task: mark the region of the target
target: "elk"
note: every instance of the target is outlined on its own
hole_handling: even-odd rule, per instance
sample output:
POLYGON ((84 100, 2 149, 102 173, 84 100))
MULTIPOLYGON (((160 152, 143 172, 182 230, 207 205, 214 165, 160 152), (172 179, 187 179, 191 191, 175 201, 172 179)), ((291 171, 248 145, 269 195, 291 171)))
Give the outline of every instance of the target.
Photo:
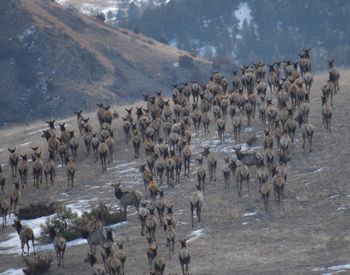
POLYGON ((36 255, 35 249, 34 238, 34 234, 32 229, 28 227, 22 226, 21 222, 19 219, 15 219, 13 224, 12 227, 14 227, 16 230, 20 239, 21 243, 22 255, 21 253, 22 257, 24 253, 29 255, 29 241, 32 241, 33 251, 34 249, 34 255, 36 255), (27 253, 24 252, 24 248, 25 244, 27 247, 27 253))
POLYGON ((184 176, 186 176, 186 174, 189 178, 190 174, 190 161, 192 153, 192 151, 190 146, 186 141, 186 143, 182 152, 184 161, 184 176))
POLYGON ((268 64, 269 69, 268 78, 268 82, 270 90, 271 95, 272 95, 275 88, 275 85, 278 80, 277 77, 275 70, 273 65, 268 64))
POLYGON ((242 122, 241 115, 238 113, 236 113, 233 118, 233 122, 232 120, 234 133, 235 142, 239 141, 240 143, 240 134, 242 127, 242 122))
POLYGON ((155 238, 155 233, 157 226, 157 221, 154 211, 155 213, 155 208, 154 204, 150 204, 152 205, 148 206, 149 214, 146 219, 146 229, 148 233, 148 237, 151 238, 155 238))
POLYGON ((225 142, 225 122, 221 115, 219 115, 217 120, 218 134, 220 141, 220 143, 225 142))
POLYGON ((83 134, 83 129, 82 125, 83 127, 82 120, 83 118, 82 113, 83 111, 81 110, 77 112, 73 112, 75 113, 77 118, 77 122, 78 128, 80 132, 80 134, 83 134))
POLYGON ((35 159, 32 166, 33 172, 34 182, 34 186, 37 188, 39 188, 39 180, 41 184, 42 182, 42 175, 44 167, 43 162, 41 158, 41 153, 40 151, 36 151, 35 156, 34 155, 32 156, 36 158, 35 159))
POLYGON ((232 82, 233 90, 236 91, 239 89, 240 83, 240 81, 241 83, 240 78, 237 71, 232 71, 233 77, 232 82))
POLYGON ((180 184, 180 175, 182 167, 182 157, 181 159, 180 155, 176 155, 178 156, 174 156, 173 159, 175 163, 175 184, 180 184))
MULTIPOLYGON (((21 155, 22 160, 19 165, 18 168, 19 173, 21 181, 22 189, 24 188, 24 185, 26 185, 28 176, 29 166, 27 156, 27 154, 22 155, 21 153, 20 157, 21 155)), ((0 182, 2 181, 2 178, 0 174, 0 182)), ((1 174, 1 166, 0 168, 0 172, 1 174)), ((4 181, 5 179, 5 178, 3 179, 4 181)), ((2 191, 4 191, 3 189, 2 191)))
POLYGON ((88 257, 84 260, 85 262, 90 264, 92 269, 92 275, 106 275, 106 273, 105 269, 103 265, 99 263, 95 255, 95 253, 89 254, 88 252, 88 257))
POLYGON ((11 191, 10 196, 10 202, 9 215, 10 217, 11 213, 11 212, 13 208, 15 213, 16 209, 16 208, 20 198, 21 198, 21 194, 19 185, 18 181, 14 181, 16 182, 13 182, 15 186, 15 188, 11 191))
POLYGON ((339 91, 339 81, 340 75, 337 69, 335 68, 334 63, 334 59, 330 60, 327 60, 329 69, 329 80, 333 82, 334 86, 334 90, 335 94, 339 91))
POLYGON ((69 130, 70 137, 69 139, 68 146, 70 150, 73 157, 76 157, 77 156, 77 152, 79 145, 79 144, 75 136, 74 135, 74 130, 70 131, 69 130))
POLYGON ((239 196, 243 195, 242 194, 242 183, 244 179, 247 183, 248 190, 248 194, 250 197, 249 180, 249 171, 248 166, 240 162, 237 162, 237 166, 235 175, 236 177, 236 184, 239 196))
POLYGON ((67 181, 68 186, 69 186, 73 187, 75 174, 76 168, 74 163, 71 159, 71 158, 67 156, 65 162, 66 167, 67 181))
POLYGON ((48 184, 47 178, 48 180, 48 175, 50 175, 50 182, 52 186, 55 180, 56 174, 56 166, 54 158, 54 153, 51 151, 49 151, 49 158, 45 161, 44 166, 44 171, 46 184, 48 184))
POLYGON ((66 145, 68 142, 69 138, 69 134, 66 128, 65 127, 65 123, 63 122, 61 123, 59 123, 60 130, 61 132, 60 139, 62 139, 62 140, 66 145))
POLYGON ((164 274, 165 266, 165 261, 164 257, 159 254, 157 254, 157 246, 155 251, 157 255, 155 256, 154 261, 154 265, 153 270, 154 268, 154 274, 157 275, 162 275, 164 274))
POLYGON ((199 128, 202 121, 202 115, 200 111, 199 110, 197 103, 193 104, 192 103, 193 108, 192 119, 194 124, 195 130, 197 137, 199 134, 199 128))
POLYGON ((133 132, 133 141, 134 155, 135 159, 139 158, 139 154, 141 141, 141 136, 140 136, 138 131, 136 128, 133 132))
POLYGON ((54 160, 57 160, 58 158, 58 142, 55 136, 53 136, 49 130, 44 130, 42 135, 41 137, 45 138, 47 141, 48 147, 48 151, 52 151, 54 156, 54 160))
POLYGON ((121 264, 121 270, 120 274, 123 275, 125 274, 125 265, 127 258, 127 252, 124 246, 124 242, 121 240, 117 240, 117 243, 118 249, 115 253, 117 258, 120 260, 121 264))
POLYGON ((59 137, 58 138, 59 142, 58 147, 58 151, 61 161, 61 165, 64 166, 65 159, 68 154, 68 150, 67 145, 64 140, 63 138, 59 137))
POLYGON ((137 211, 139 210, 139 204, 142 198, 142 194, 139 190, 127 191, 123 191, 120 186, 121 186, 121 183, 111 184, 114 188, 115 195, 116 199, 120 200, 121 203, 124 210, 124 217, 126 221, 127 219, 127 206, 130 205, 134 205, 137 211))
POLYGON ((106 144, 108 148, 109 163, 112 163, 113 161, 114 150, 115 144, 116 143, 114 138, 114 134, 113 130, 110 130, 109 136, 105 141, 106 144))
POLYGON ((217 159, 215 155, 216 154, 210 153, 210 149, 209 146, 205 146, 204 149, 204 151, 202 153, 203 156, 207 159, 209 172, 210 180, 211 182, 214 178, 214 181, 216 181, 216 173, 217 159))
POLYGON ((228 157, 225 157, 224 160, 225 160, 225 164, 223 170, 224 179, 225 185, 225 190, 229 188, 230 184, 230 173, 231 175, 230 170, 231 172, 230 166, 230 162, 228 157))
POLYGON ((157 183, 159 183, 160 187, 163 183, 163 175, 165 168, 165 164, 163 159, 158 156, 160 155, 156 154, 155 155, 155 159, 156 159, 155 163, 155 167, 157 174, 157 183))
POLYGON ((2 217, 2 228, 5 228, 6 227, 7 215, 9 211, 9 204, 8 200, 0 200, 0 214, 2 217))
POLYGON ((16 147, 13 149, 8 148, 9 153, 10 151, 9 159, 9 163, 11 167, 12 177, 13 178, 17 178, 17 169, 19 160, 19 156, 17 152, 16 151, 16 147))
POLYGON ((176 237, 175 229, 172 224, 172 220, 167 218, 166 220, 166 224, 164 224, 164 230, 166 233, 165 232, 167 243, 168 248, 169 246, 169 254, 171 260, 171 254, 174 254, 175 236, 176 237))
POLYGON ((309 145, 309 152, 313 151, 312 150, 312 141, 314 130, 314 126, 310 123, 305 123, 303 116, 301 113, 299 113, 296 120, 298 121, 299 127, 301 130, 303 138, 303 148, 305 151, 305 142, 307 138, 309 145))
POLYGON ((93 135, 90 128, 89 130, 88 127, 87 128, 85 124, 84 126, 85 133, 84 136, 84 140, 86 151, 86 153, 87 157, 90 153, 91 144, 92 144, 93 135))
POLYGON ((263 163, 258 169, 257 176, 258 174, 259 186, 260 190, 263 184, 267 183, 269 175, 269 172, 267 168, 263 163))
POLYGON ((141 207, 139 207, 138 214, 139 218, 141 222, 141 235, 144 236, 145 228, 145 223, 147 218, 149 214, 149 211, 147 207, 147 202, 141 202, 141 207))
POLYGON ((274 195, 276 202, 281 202, 282 200, 282 204, 283 206, 284 193, 284 189, 285 181, 283 176, 277 173, 278 174, 274 175, 273 180, 274 191, 274 195))
POLYGON ((142 174, 145 190, 145 194, 147 198, 148 191, 148 189, 149 183, 153 180, 153 176, 151 172, 152 171, 147 170, 146 168, 146 164, 142 164, 144 165, 140 165, 140 171, 142 174))
POLYGON ((112 253, 111 249, 112 247, 110 243, 107 243, 103 245, 107 259, 106 260, 107 273, 115 275, 118 274, 118 275, 121 274, 122 264, 120 260, 112 253))
POLYGON ((327 104, 326 99, 324 96, 321 97, 322 101, 322 106, 321 113, 323 124, 326 130, 330 133, 331 131, 331 124, 332 112, 332 108, 327 104))
POLYGON ((205 191, 205 181, 206 171, 203 164, 203 158, 201 157, 202 158, 197 158, 197 159, 199 166, 197 169, 197 174, 198 184, 203 192, 205 191))
POLYGON ((173 149, 171 152, 171 155, 167 157, 165 164, 166 168, 166 171, 167 183, 169 187, 173 187, 174 185, 174 178, 175 162, 173 158, 175 156, 175 152, 173 149))
POLYGON ((265 209, 265 211, 268 211, 268 203, 270 192, 269 190, 269 186, 267 182, 265 182, 259 189, 259 193, 260 193, 263 200, 264 205, 265 209))
POLYGON ((105 139, 102 139, 100 143, 99 144, 98 149, 98 153, 101 163, 102 171, 106 171, 106 164, 108 152, 109 152, 108 147, 106 143, 105 139))
POLYGON ((154 237, 147 237, 148 245, 147 249, 146 251, 149 265, 149 269, 152 270, 153 263, 155 256, 156 258, 157 252, 157 248, 156 241, 154 237))
POLYGON ((193 226, 194 228, 194 223, 193 214, 195 208, 196 210, 196 214, 199 222, 201 222, 201 211, 203 203, 203 197, 202 186, 198 183, 194 185, 197 189, 192 195, 190 199, 191 213, 192 228, 193 226))
POLYGON ((210 133, 209 127, 211 119, 210 121, 210 118, 208 112, 205 112, 202 116, 202 121, 205 132, 205 136, 208 133, 210 133))
POLYGON ((333 106, 333 98, 335 87, 334 88, 334 83, 330 80, 329 80, 325 82, 321 88, 323 96, 328 100, 329 96, 331 96, 331 106, 333 106))
POLYGON ((179 252, 179 259, 182 270, 183 275, 189 275, 189 273, 188 268, 191 261, 191 255, 186 245, 186 239, 181 239, 183 240, 179 240, 180 244, 181 244, 181 248, 179 252))
POLYGON ((56 227, 53 226, 49 227, 49 235, 54 245, 55 250, 58 263, 58 266, 62 266, 64 269, 64 257, 66 246, 66 241, 64 237, 63 237, 58 233, 56 233, 55 228, 56 227))
POLYGON ((237 156, 237 159, 243 163, 248 166, 252 166, 257 164, 257 157, 255 152, 253 150, 252 152, 246 151, 241 150, 241 146, 237 147, 233 147, 234 150, 237 156))

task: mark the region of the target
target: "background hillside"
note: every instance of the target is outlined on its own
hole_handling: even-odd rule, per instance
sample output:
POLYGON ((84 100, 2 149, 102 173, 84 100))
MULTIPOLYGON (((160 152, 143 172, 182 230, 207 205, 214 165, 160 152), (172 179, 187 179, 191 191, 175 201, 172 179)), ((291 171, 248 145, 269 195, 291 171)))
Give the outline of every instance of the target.
POLYGON ((257 61, 270 62, 279 61, 281 57, 297 59, 296 53, 302 49, 312 47, 313 70, 323 70, 326 58, 334 57, 339 65, 349 66, 350 60, 350 23, 348 19, 350 14, 350 2, 345 0, 327 1, 309 0, 305 1, 271 0, 221 0, 217 1, 203 0, 173 0, 168 3, 152 8, 147 8, 138 19, 123 20, 120 25, 132 29, 137 29, 145 35, 158 39, 162 37, 168 40, 171 44, 183 49, 200 54, 209 58, 216 55, 222 55, 229 59, 235 58, 240 63, 248 63, 257 61))
POLYGON ((179 57, 188 53, 158 42, 144 36, 119 28, 111 27, 94 17, 89 17, 52 1, 36 0, 23 1, 16 0, 12 1, 0 1, 0 23, 4 31, 0 33, 0 103, 2 107, 0 111, 0 127, 13 123, 26 123, 36 119, 71 115, 73 111, 81 108, 88 110, 95 107, 95 103, 101 102, 108 104, 119 104, 133 101, 136 97, 145 92, 151 92, 162 89, 166 92, 172 82, 190 81, 192 77, 200 78, 203 71, 206 76, 209 68, 209 62, 199 58, 193 58, 194 64, 191 68, 184 68, 178 65, 179 57))

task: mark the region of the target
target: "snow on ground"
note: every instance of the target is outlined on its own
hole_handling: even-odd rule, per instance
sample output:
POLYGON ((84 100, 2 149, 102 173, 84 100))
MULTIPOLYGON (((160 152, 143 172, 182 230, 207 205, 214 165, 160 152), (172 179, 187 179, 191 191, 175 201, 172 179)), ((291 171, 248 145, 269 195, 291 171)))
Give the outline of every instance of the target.
POLYGON ((204 234, 204 230, 202 229, 198 229, 200 230, 196 230, 189 233, 188 236, 191 238, 187 239, 187 243, 191 242, 198 238, 202 235, 204 234))
POLYGON ((235 17, 239 20, 239 29, 242 29, 244 20, 246 20, 248 24, 250 24, 252 20, 251 10, 246 2, 241 2, 238 7, 238 8, 234 13, 235 17))
POLYGON ((22 270, 22 268, 18 269, 9 269, 1 273, 0 274, 1 275, 20 275, 24 274, 22 270))

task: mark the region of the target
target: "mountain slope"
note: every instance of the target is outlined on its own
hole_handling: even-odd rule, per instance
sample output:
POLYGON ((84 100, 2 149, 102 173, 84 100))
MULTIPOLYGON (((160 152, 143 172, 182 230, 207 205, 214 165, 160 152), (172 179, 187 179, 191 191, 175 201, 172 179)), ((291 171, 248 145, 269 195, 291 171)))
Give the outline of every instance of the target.
POLYGON ((191 70, 172 65, 177 62, 180 56, 188 53, 158 42, 139 34, 135 34, 120 28, 113 28, 94 18, 88 17, 51 1, 35 0, 28 1, 1 1, 0 6, 0 22, 5 32, 0 33, 1 44, 0 49, 0 104, 5 107, 0 110, 0 125, 17 122, 26 122, 43 117, 58 116, 65 116, 69 113, 79 108, 90 109, 98 101, 117 103, 132 101, 139 93, 168 88, 173 81, 189 80, 194 73, 198 73, 199 64, 202 70, 208 68, 209 62, 193 57, 198 72, 191 70))

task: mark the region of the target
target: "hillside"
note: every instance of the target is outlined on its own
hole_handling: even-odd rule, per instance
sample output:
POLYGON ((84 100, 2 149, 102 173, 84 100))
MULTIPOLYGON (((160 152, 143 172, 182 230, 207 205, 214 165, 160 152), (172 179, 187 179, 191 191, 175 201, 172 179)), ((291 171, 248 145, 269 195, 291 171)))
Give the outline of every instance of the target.
POLYGON ((0 33, 0 103, 2 107, 0 111, 0 127, 13 123, 25 123, 45 117, 66 116, 76 110, 82 108, 86 110, 94 108, 96 102, 103 102, 107 104, 121 104, 132 101, 143 93, 161 89, 167 92, 171 83, 179 81, 189 81, 192 77, 200 75, 202 70, 207 75, 209 62, 199 58, 194 58, 195 69, 185 69, 177 65, 179 57, 188 53, 155 41, 140 34, 136 34, 121 28, 114 28, 105 24, 94 17, 89 17, 71 9, 61 6, 53 1, 39 0, 31 0, 25 1, 16 0, 12 1, 0 1, 0 23, 4 31, 0 33))
POLYGON ((142 33, 156 39, 164 37, 173 45, 189 51, 195 52, 208 58, 217 55, 225 56, 228 60, 235 59, 242 64, 260 61, 267 63, 277 62, 282 57, 286 59, 298 59, 296 53, 301 52, 301 48, 312 48, 313 69, 322 70, 326 58, 335 58, 338 65, 349 66, 350 54, 350 26, 348 18, 350 14, 350 2, 345 0, 333 1, 320 1, 308 0, 304 1, 274 0, 222 0, 218 1, 204 0, 173 0, 165 5, 147 9, 137 18, 122 21, 121 25, 132 30, 136 28, 142 33))
MULTIPOLYGON (((311 95, 310 121, 315 127, 312 153, 302 150, 302 138, 299 127, 296 132, 296 140, 291 152, 291 160, 288 164, 288 175, 283 206, 275 202, 270 178, 270 209, 266 214, 259 193, 255 167, 250 167, 251 197, 247 195, 246 184, 243 188, 244 196, 238 198, 236 186, 232 178, 230 188, 225 190, 222 170, 225 157, 234 158, 232 146, 248 147, 246 141, 254 132, 258 139, 252 150, 262 151, 263 127, 257 116, 252 121, 252 127, 247 127, 245 118, 241 138, 241 143, 237 144, 233 139, 231 119, 227 125, 225 143, 220 143, 213 122, 210 135, 205 135, 202 125, 199 136, 192 135, 191 146, 193 153, 190 178, 184 177, 182 170, 179 184, 172 189, 164 185, 166 199, 173 204, 176 220, 176 239, 187 237, 192 259, 189 268, 190 274, 323 274, 348 273, 350 269, 349 261, 350 205, 349 171, 350 139, 349 123, 350 105, 350 71, 340 71, 340 92, 334 97, 332 132, 328 134, 321 123, 321 86, 328 77, 326 73, 315 75, 311 95), (217 181, 207 179, 202 214, 202 222, 191 226, 189 198, 195 188, 197 163, 195 159, 207 144, 218 158, 217 181)), ((79 212, 90 208, 102 200, 115 209, 121 205, 114 197, 112 183, 122 182, 123 188, 145 190, 138 166, 145 162, 144 148, 141 144, 141 158, 135 161, 132 146, 125 146, 121 119, 112 123, 117 143, 114 162, 107 165, 107 171, 103 173, 99 162, 95 162, 92 155, 86 157, 82 137, 78 136, 80 144, 78 152, 76 181, 72 190, 67 187, 65 168, 57 166, 57 181, 53 187, 47 187, 44 182, 38 190, 34 190, 31 171, 19 207, 44 198, 50 201, 59 201, 79 212)), ((124 240, 128 255, 125 274, 149 274, 146 253, 147 241, 140 234, 140 224, 134 207, 128 207, 128 222, 111 227, 116 237, 124 240)), ((19 153, 31 153, 30 146, 39 145, 46 156, 47 143, 40 136, 47 125, 43 122, 0 130, 0 161, 7 179, 11 183, 7 148, 16 146, 19 153)), ((19 275, 24 264, 20 256, 20 242, 14 229, 9 225, 4 229, 0 227, 0 273, 19 275)), ((90 250, 85 240, 79 239, 67 246, 64 270, 57 267, 55 257, 49 274, 89 274, 91 268, 83 261, 90 250)), ((159 227, 156 232, 158 250, 166 259, 165 274, 182 274, 178 258, 180 246, 176 240, 175 254, 171 259, 168 255, 163 229, 159 227)), ((39 256, 54 255, 53 246, 37 245, 39 256)), ((36 235, 40 233, 38 222, 45 219, 23 221, 34 229, 36 235)), ((75 116, 66 119, 67 127, 78 132, 75 116)), ((86 115, 91 117, 93 128, 97 130, 98 124, 95 111, 86 115)), ((5 187, 5 198, 9 193, 13 184, 7 183, 5 187)), ((124 106, 116 108, 120 114, 125 115, 124 106)), ((8 222, 13 222, 13 214, 8 222)))

